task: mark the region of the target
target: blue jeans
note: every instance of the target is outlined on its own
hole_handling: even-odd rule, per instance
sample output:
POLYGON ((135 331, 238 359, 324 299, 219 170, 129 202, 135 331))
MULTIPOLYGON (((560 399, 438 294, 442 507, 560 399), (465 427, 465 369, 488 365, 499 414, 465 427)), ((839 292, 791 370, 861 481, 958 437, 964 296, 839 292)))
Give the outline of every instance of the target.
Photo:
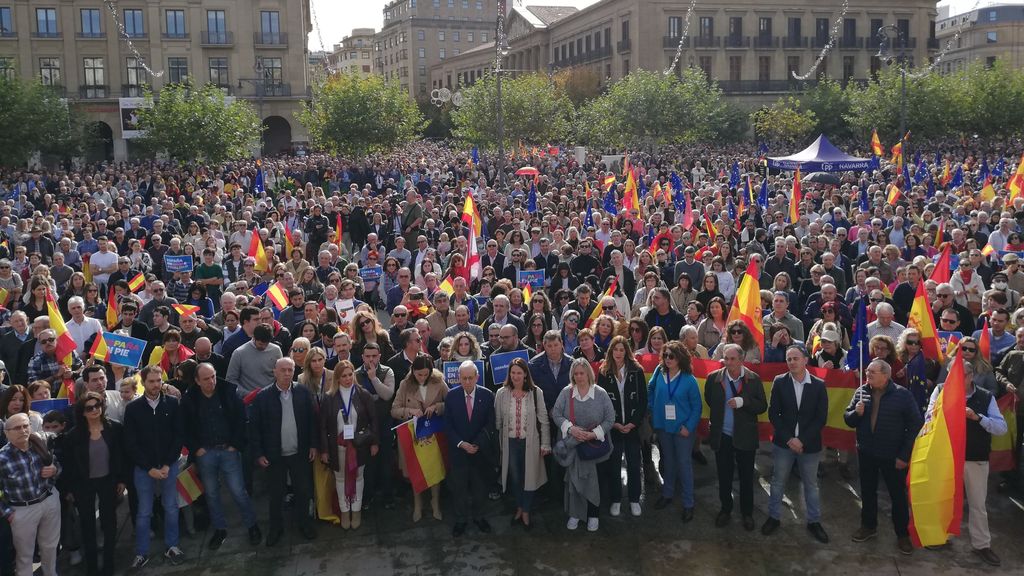
POLYGON ((789 476, 794 462, 797 463, 805 500, 807 523, 815 523, 820 522, 821 514, 817 473, 821 452, 798 454, 788 448, 783 448, 773 444, 773 470, 768 510, 768 515, 772 518, 777 520, 781 519, 781 506, 789 476))
POLYGON ((244 525, 249 528, 256 524, 256 520, 250 498, 244 487, 241 452, 223 449, 209 449, 200 457, 196 458, 209 510, 211 525, 216 530, 226 530, 226 522, 220 496, 220 483, 222 475, 225 484, 241 514, 244 525))
POLYGON ((170 464, 168 476, 165 480, 155 480, 149 476, 148 471, 134 466, 134 479, 138 500, 136 523, 136 555, 147 556, 149 552, 150 542, 150 521, 152 514, 154 498, 158 489, 165 515, 164 522, 164 541, 167 548, 178 546, 179 542, 178 523, 177 477, 179 472, 177 462, 170 464))
POLYGON ((681 484, 681 497, 684 508, 691 508, 695 506, 694 500, 692 454, 694 439, 693 432, 687 437, 661 430, 657 430, 661 459, 661 470, 663 477, 662 497, 673 498, 677 481, 681 484))
POLYGON ((526 513, 530 513, 534 491, 525 489, 526 447, 526 439, 508 438, 508 445, 509 452, 508 459, 508 483, 515 498, 517 507, 521 508, 526 513))

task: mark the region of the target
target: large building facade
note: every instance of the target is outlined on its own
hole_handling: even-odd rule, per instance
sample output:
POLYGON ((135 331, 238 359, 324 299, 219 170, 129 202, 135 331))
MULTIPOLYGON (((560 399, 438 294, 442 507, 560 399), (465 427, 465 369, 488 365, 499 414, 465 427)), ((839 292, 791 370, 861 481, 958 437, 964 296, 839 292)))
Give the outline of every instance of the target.
MULTIPOLYGON (((908 0, 897 3, 884 0, 851 0, 847 13, 841 17, 839 3, 821 4, 809 1, 737 0, 726 3, 697 3, 684 38, 685 19, 689 3, 663 0, 602 0, 581 10, 535 3, 512 7, 508 22, 510 51, 503 67, 512 71, 550 72, 572 67, 588 68, 606 82, 618 80, 638 68, 664 71, 675 61, 677 70, 696 67, 718 82, 726 95, 760 99, 801 86, 792 76, 808 72, 829 40, 833 26, 839 21, 837 40, 813 76, 823 75, 845 82, 864 81, 880 69, 878 29, 884 25, 896 25, 905 41, 906 54, 915 62, 926 63, 938 50, 935 34, 936 4, 931 0, 908 0), (676 59, 681 39, 682 51, 676 59)), ((431 69, 432 87, 455 87, 469 83, 495 66, 493 41, 490 46, 444 60, 431 69)))
POLYGON ((493 42, 498 0, 395 0, 384 7, 384 26, 376 36, 374 70, 384 76, 387 81, 397 83, 414 98, 420 101, 429 100, 430 71, 435 65, 448 59, 457 57, 463 53, 493 42))
POLYGON ((352 31, 351 35, 343 38, 340 44, 336 44, 328 57, 328 65, 331 72, 351 73, 363 76, 367 76, 373 73, 375 30, 371 28, 357 28, 352 31))
POLYGON ((122 98, 141 98, 147 86, 157 93, 166 84, 187 80, 218 85, 230 96, 252 101, 264 124, 263 153, 278 153, 309 139, 294 115, 309 91, 306 39, 311 27, 309 0, 119 0, 0 0, 0 74, 40 80, 65 96, 73 110, 95 121, 107 145, 100 155, 119 161, 134 156, 130 130, 122 130, 122 98))
POLYGON ((947 73, 959 70, 974 62, 980 62, 990 66, 998 59, 1007 60, 1015 68, 1024 68, 1024 5, 994 5, 976 9, 972 11, 950 16, 948 7, 943 7, 940 12, 936 33, 940 47, 945 51, 939 66, 940 71, 947 73))

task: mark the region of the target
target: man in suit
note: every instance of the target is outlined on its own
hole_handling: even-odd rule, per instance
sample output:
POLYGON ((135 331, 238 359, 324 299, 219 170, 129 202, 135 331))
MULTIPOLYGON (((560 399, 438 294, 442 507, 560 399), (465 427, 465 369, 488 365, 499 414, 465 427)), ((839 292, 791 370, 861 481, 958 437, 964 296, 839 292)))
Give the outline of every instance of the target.
POLYGON ((754 530, 753 503, 754 460, 759 441, 757 416, 767 410, 767 399, 759 377, 745 368, 742 363, 743 351, 739 344, 724 344, 723 363, 724 367, 711 373, 705 381, 704 398, 710 410, 710 445, 715 453, 721 508, 715 522, 716 526, 723 527, 729 523, 733 506, 732 484, 734 474, 738 469, 740 486, 740 505, 744 528, 748 531, 754 530))
POLYGON ((481 270, 487 266, 491 266, 497 274, 503 273, 505 266, 505 259, 503 254, 499 253, 497 241, 492 238, 487 242, 485 254, 481 256, 481 270))
POLYGON ((283 534, 283 507, 287 480, 290 476, 295 498, 292 504, 297 523, 304 538, 311 541, 316 536, 312 520, 308 513, 308 504, 311 498, 311 463, 316 459, 320 444, 313 397, 306 387, 293 385, 295 362, 287 356, 277 360, 274 370, 274 383, 260 390, 249 408, 249 429, 250 455, 260 467, 267 471, 269 486, 270 529, 266 541, 268 547, 276 546, 283 534))
POLYGON ((564 353, 563 343, 560 332, 556 330, 548 330, 543 337, 543 344, 544 352, 536 355, 529 362, 529 369, 535 385, 543 391, 545 403, 549 412, 553 407, 559 394, 569 383, 570 369, 572 359, 564 353))
POLYGON ((0 338, 0 360, 13 369, 17 365, 17 361, 20 349, 22 345, 33 337, 25 312, 19 310, 12 313, 10 320, 10 331, 0 338))
POLYGON ((820 523, 820 506, 817 471, 822 449, 821 432, 826 423, 828 414, 828 399, 824 381, 814 376, 807 370, 808 354, 804 346, 790 345, 786 351, 788 373, 777 376, 773 381, 769 410, 769 417, 773 427, 773 470, 768 512, 769 517, 762 527, 762 535, 772 535, 780 525, 782 499, 793 464, 797 464, 803 489, 807 516, 807 529, 819 542, 828 543, 830 539, 820 523))
POLYGON ((461 537, 465 532, 468 519, 472 516, 477 527, 482 533, 489 533, 492 529, 482 514, 482 508, 485 498, 486 487, 484 479, 493 465, 492 443, 489 435, 494 429, 494 395, 485 388, 477 386, 478 374, 476 365, 470 360, 460 364, 459 373, 460 386, 452 389, 446 396, 444 416, 450 456, 450 472, 448 478, 454 497, 455 513, 454 537, 461 537))
POLYGON ((399 347, 397 353, 387 359, 387 365, 394 373, 394 381, 398 387, 408 374, 411 368, 412 363, 416 356, 421 353, 422 343, 422 338, 418 330, 414 327, 408 327, 401 331, 398 338, 394 342, 399 347))

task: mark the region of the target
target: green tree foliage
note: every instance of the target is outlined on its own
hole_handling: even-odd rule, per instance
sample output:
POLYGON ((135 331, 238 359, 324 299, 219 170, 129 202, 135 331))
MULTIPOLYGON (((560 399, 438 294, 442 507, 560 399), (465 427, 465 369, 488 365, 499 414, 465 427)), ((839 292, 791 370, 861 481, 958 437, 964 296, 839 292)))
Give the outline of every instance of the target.
POLYGON ((714 130, 713 141, 724 143, 736 143, 746 140, 750 134, 749 110, 736 102, 726 100, 712 120, 714 130))
MULTIPOLYGON (((502 77, 502 110, 504 122, 504 143, 507 147, 516 142, 536 143, 560 142, 569 135, 573 113, 572 103, 563 91, 546 75, 528 74, 512 78, 502 77)), ((494 75, 487 75, 471 86, 462 89, 463 105, 452 112, 453 132, 454 136, 466 143, 492 149, 497 147, 496 117, 497 113, 497 83, 494 75)))
POLYGON ((770 146, 779 145, 787 146, 802 142, 813 132, 817 125, 817 119, 813 111, 801 109, 801 102, 794 97, 779 98, 773 105, 760 108, 751 114, 750 119, 758 140, 765 142, 770 146))
POLYGON ((70 112, 66 101, 50 88, 39 83, 0 77, 0 134, 5 135, 0 141, 0 166, 23 166, 35 152, 67 159, 80 153, 85 136, 85 131, 79 115, 75 115, 70 112))
POLYGON ((724 113, 720 90, 699 71, 688 69, 679 77, 653 71, 637 70, 610 87, 606 94, 593 100, 580 110, 577 121, 577 135, 581 141, 590 145, 652 149, 661 145, 691 142, 714 137, 716 130, 714 120, 724 113))
POLYGON ((815 131, 827 135, 830 139, 837 140, 847 139, 853 135, 847 117, 850 112, 850 100, 848 92, 836 80, 823 79, 801 97, 802 107, 814 113, 817 121, 815 131))
POLYGON ((314 147, 335 154, 359 156, 385 151, 410 141, 419 136, 424 124, 423 116, 416 104, 398 84, 386 83, 381 75, 362 77, 356 74, 337 74, 330 77, 325 83, 314 88, 313 99, 296 116, 308 129, 314 147))
POLYGON ((574 106, 579 106, 601 95, 601 76, 591 68, 575 67, 569 67, 554 74, 553 79, 557 87, 567 96, 574 106))
POLYGON ((218 163, 229 159, 250 156, 259 145, 262 126, 259 117, 249 102, 238 100, 228 103, 222 90, 212 85, 195 86, 189 83, 166 85, 155 99, 150 92, 145 97, 154 99, 152 108, 139 108, 139 126, 146 134, 138 141, 144 149, 153 154, 163 154, 177 161, 218 163))

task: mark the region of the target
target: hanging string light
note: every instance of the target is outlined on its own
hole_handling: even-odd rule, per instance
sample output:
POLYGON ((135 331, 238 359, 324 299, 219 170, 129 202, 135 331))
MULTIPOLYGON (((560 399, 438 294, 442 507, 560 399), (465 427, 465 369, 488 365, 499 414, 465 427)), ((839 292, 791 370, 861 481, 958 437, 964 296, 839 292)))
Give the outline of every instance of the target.
POLYGON ((794 70, 792 73, 793 78, 797 80, 802 81, 812 78, 819 68, 834 46, 839 36, 839 31, 847 13, 849 5, 847 0, 843 0, 840 14, 833 24, 830 30, 829 40, 822 49, 818 57, 810 69, 804 75, 798 75, 794 70))
POLYGON ((965 22, 969 19, 969 15, 973 13, 981 4, 981 0, 975 0, 973 6, 965 12, 959 15, 959 23, 953 36, 943 47, 933 60, 930 65, 924 68, 920 71, 912 74, 908 73, 908 76, 914 78, 921 78, 935 70, 942 61, 946 55, 959 41, 963 32, 965 22))
POLYGON ((121 38, 126 44, 143 69, 152 77, 158 78, 163 76, 164 72, 163 70, 156 72, 151 69, 142 55, 133 42, 131 36, 126 29, 118 14, 118 9, 114 0, 104 0, 105 5, 110 13, 118 29, 121 38))
POLYGON ((672 73, 677 66, 681 58, 685 45, 688 34, 691 21, 691 17, 694 11, 696 3, 696 0, 691 0, 688 10, 685 16, 683 28, 675 54, 671 64, 664 72, 666 76, 672 73))

